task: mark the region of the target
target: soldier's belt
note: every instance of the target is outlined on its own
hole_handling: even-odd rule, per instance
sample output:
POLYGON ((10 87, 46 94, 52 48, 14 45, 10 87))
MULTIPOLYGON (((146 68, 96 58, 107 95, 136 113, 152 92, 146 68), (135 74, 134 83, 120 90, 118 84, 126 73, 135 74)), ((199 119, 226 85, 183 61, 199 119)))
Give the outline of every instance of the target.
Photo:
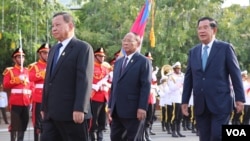
POLYGON ((35 84, 35 88, 43 88, 44 84, 35 84))
POLYGON ((31 90, 27 89, 11 89, 11 93, 14 94, 31 94, 31 90))

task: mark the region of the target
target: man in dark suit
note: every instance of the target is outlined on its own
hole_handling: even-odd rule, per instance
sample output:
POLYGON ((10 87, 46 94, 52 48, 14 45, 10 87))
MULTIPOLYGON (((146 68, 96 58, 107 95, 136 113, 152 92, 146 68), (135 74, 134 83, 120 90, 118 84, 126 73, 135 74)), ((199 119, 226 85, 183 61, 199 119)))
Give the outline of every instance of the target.
POLYGON ((88 141, 88 128, 87 119, 90 118, 90 98, 93 75, 93 64, 94 60, 92 47, 86 42, 80 40, 74 37, 74 24, 72 16, 68 13, 64 12, 54 14, 52 21, 52 34, 55 39, 58 40, 58 44, 51 49, 49 53, 45 79, 42 104, 41 109, 41 113, 43 121, 42 126, 43 130, 41 136, 42 141, 88 141), (57 45, 62 43, 61 47, 57 45), (54 62, 56 58, 58 62, 54 62), (58 52, 58 58, 56 55, 58 52))
POLYGON ((143 136, 143 127, 146 116, 146 112, 148 107, 148 100, 150 92, 151 78, 152 70, 150 61, 144 56, 138 52, 140 45, 141 41, 139 36, 134 33, 130 32, 125 35, 122 41, 122 48, 126 54, 121 58, 116 61, 114 67, 114 73, 112 82, 110 99, 108 105, 109 111, 108 111, 112 118, 111 125, 111 141, 120 141, 123 133, 126 131, 126 136, 128 141, 132 141, 137 140, 143 136))
POLYGON ((233 48, 232 45, 226 42, 220 41, 215 38, 217 31, 217 22, 213 19, 208 17, 204 17, 199 19, 197 25, 197 32, 201 43, 197 45, 189 51, 188 63, 185 75, 184 84, 183 94, 182 99, 182 111, 184 115, 188 115, 188 103, 193 90, 194 105, 195 109, 194 110, 199 131, 199 137, 200 141, 221 141, 222 125, 224 124, 228 124, 230 117, 234 104, 234 97, 235 99, 235 105, 238 113, 243 110, 245 100, 243 87, 241 77, 241 72, 239 66, 238 61, 233 48), (231 79, 235 94, 234 96, 231 95, 230 84, 230 77, 231 79))

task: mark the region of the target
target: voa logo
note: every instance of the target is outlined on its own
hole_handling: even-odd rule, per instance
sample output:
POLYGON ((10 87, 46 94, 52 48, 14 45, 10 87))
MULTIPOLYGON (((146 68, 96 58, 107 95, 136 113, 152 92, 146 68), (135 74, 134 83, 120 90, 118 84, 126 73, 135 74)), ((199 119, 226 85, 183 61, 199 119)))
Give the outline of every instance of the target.
POLYGON ((226 132, 228 136, 247 136, 245 130, 243 129, 226 129, 226 132))

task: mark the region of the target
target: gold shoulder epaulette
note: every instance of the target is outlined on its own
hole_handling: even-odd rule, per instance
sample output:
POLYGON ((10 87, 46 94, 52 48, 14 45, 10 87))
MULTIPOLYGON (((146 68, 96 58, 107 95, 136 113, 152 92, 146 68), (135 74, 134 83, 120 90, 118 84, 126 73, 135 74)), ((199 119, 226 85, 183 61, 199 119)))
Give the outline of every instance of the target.
POLYGON ((35 63, 32 63, 28 65, 28 69, 30 70, 35 66, 37 62, 33 62, 35 63))
POLYGON ((11 69, 13 69, 13 67, 8 67, 4 70, 3 75, 5 75, 9 72, 10 72, 11 69))

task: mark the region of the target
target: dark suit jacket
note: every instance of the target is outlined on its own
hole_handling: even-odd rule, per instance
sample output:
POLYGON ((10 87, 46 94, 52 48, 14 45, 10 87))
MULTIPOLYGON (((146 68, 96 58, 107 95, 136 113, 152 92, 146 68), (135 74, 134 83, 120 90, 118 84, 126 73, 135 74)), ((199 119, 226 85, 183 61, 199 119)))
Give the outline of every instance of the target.
POLYGON ((120 74, 121 69, 124 58, 124 57, 121 58, 116 61, 114 67, 114 73, 112 83, 110 100, 109 101, 109 107, 111 110, 111 115, 113 115, 114 109, 115 108, 116 108, 117 114, 122 118, 136 118, 137 116, 137 109, 141 108, 142 109, 147 110, 148 104, 148 99, 150 91, 151 82, 152 66, 149 60, 145 57, 139 53, 135 53, 132 57, 130 61, 128 63, 125 69, 121 75, 120 74))
POLYGON ((202 114, 206 106, 212 113, 217 114, 229 113, 232 112, 234 100, 230 88, 230 77, 231 79, 235 94, 235 100, 245 102, 244 92, 243 87, 241 75, 241 71, 233 48, 231 44, 221 41, 215 40, 212 46, 207 62, 206 67, 204 72, 202 69, 202 61, 201 59, 202 45, 200 44, 196 46, 189 51, 188 63, 184 81, 184 86, 182 99, 182 103, 188 103, 191 95, 193 89, 195 112, 196 115, 202 114))
MULTIPOLYGON (((79 40, 73 37, 72 39, 61 54, 53 74, 51 74, 52 63, 53 61, 53 57, 55 50, 55 46, 50 50, 47 64, 45 81, 44 83, 44 87, 42 105, 42 109, 45 113, 45 117, 55 119, 53 120, 68 121, 73 120, 73 111, 81 111, 87 114, 92 114, 88 111, 90 110, 90 100, 91 88, 93 76, 93 64, 94 60, 92 47, 87 43, 79 40)), ((85 119, 86 118, 91 115, 86 115, 85 119)))

